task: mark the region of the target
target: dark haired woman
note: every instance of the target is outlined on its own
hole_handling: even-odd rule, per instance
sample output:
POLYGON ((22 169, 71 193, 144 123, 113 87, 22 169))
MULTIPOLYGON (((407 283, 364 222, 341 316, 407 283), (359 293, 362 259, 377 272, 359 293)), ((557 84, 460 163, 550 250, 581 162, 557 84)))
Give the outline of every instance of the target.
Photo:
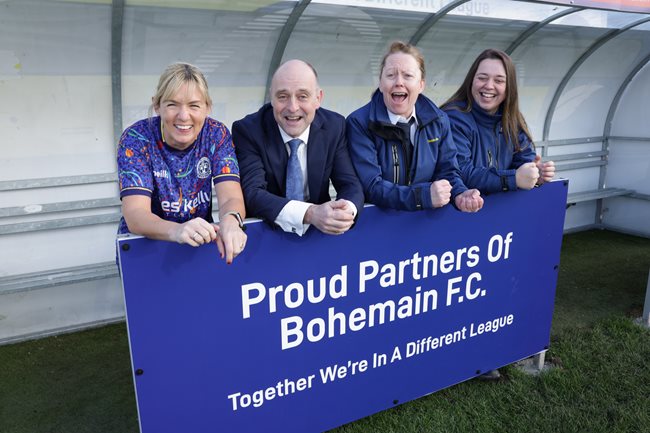
POLYGON ((555 166, 552 161, 542 162, 540 156, 536 155, 531 136, 524 118, 519 109, 517 84, 514 64, 506 53, 493 49, 487 49, 480 54, 470 68, 460 88, 442 107, 449 117, 458 152, 458 161, 464 182, 470 188, 477 188, 484 194, 521 189, 528 190, 552 179, 555 173, 555 166))

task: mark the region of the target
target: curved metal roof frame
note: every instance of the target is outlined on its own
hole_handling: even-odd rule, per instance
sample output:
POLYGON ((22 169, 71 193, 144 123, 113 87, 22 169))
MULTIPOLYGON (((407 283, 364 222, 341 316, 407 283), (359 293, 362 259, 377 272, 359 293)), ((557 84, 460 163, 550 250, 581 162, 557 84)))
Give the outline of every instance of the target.
POLYGON ((570 14, 584 10, 586 8, 580 7, 575 7, 577 8, 572 8, 562 11, 543 20, 539 22, 533 24, 529 27, 517 37, 505 51, 509 56, 516 49, 528 38, 540 29, 548 24, 553 21, 570 14))
POLYGON ((431 15, 425 20, 423 22, 411 38, 409 42, 412 45, 417 45, 421 39, 430 29, 433 25, 452 10, 458 6, 459 6, 471 0, 455 0, 442 8, 437 12, 431 15))
POLYGON ((605 122, 605 126, 603 135, 606 139, 610 137, 611 131, 611 126, 613 119, 615 113, 618 107, 618 105, 623 94, 633 79, 639 72, 642 69, 650 62, 650 53, 644 59, 635 66, 623 81, 611 103, 605 122))
POLYGON ((269 66, 265 90, 265 94, 263 99, 265 103, 270 102, 269 93, 273 75, 280 64, 290 37, 298 21, 311 1, 312 0, 300 0, 294 7, 278 38, 269 66))
POLYGON ((576 61, 571 67, 562 79, 556 90, 546 115, 543 130, 542 140, 547 142, 549 135, 551 121, 558 103, 561 95, 569 81, 580 66, 596 51, 607 42, 626 31, 644 23, 650 21, 650 17, 648 17, 629 24, 619 29, 615 29, 608 32, 591 45, 576 61))

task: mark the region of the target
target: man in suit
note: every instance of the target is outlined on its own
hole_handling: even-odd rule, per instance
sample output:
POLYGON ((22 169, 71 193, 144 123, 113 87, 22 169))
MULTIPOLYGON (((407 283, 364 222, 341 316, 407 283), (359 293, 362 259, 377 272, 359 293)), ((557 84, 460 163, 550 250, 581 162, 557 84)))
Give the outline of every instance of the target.
POLYGON ((285 231, 303 235, 312 224, 324 234, 341 234, 350 229, 363 206, 364 197, 362 188, 349 157, 345 132, 345 119, 340 115, 320 107, 323 93, 318 84, 316 72, 311 65, 299 60, 290 60, 280 66, 273 76, 270 92, 271 102, 233 124, 232 134, 240 170, 241 182, 248 216, 258 217, 278 225, 285 231), (330 179, 337 192, 337 200, 332 202, 329 193, 330 179))

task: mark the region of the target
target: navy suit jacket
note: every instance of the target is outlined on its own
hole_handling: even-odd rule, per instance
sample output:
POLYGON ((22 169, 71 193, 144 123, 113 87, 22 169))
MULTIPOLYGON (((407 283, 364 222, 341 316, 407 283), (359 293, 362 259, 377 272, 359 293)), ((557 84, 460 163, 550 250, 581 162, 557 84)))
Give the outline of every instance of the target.
MULTIPOLYGON (((258 112, 250 114, 233 124, 232 135, 239 164, 241 183, 247 211, 247 216, 260 218, 273 223, 283 208, 290 200, 286 198, 286 169, 289 157, 270 104, 266 103, 258 112)), ((307 172, 310 203, 320 204, 330 201, 329 188, 330 178, 337 192, 337 199, 347 199, 357 206, 357 217, 363 208, 364 198, 362 187, 350 159, 345 131, 345 119, 341 115, 319 107, 310 128, 307 147, 307 172)))

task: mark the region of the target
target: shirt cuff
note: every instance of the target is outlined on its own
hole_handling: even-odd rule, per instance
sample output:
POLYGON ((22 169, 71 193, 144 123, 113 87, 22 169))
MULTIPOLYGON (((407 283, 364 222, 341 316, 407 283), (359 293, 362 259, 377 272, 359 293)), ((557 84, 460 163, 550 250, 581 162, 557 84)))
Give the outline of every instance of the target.
POLYGON ((309 224, 303 224, 304 217, 307 210, 313 204, 295 200, 290 200, 283 208, 274 221, 280 228, 286 232, 290 232, 295 233, 301 236, 307 231, 310 226, 309 224))
POLYGON ((341 200, 343 200, 351 207, 352 211, 353 218, 356 218, 357 212, 358 212, 357 209, 356 205, 352 202, 348 200, 344 199, 341 200))

